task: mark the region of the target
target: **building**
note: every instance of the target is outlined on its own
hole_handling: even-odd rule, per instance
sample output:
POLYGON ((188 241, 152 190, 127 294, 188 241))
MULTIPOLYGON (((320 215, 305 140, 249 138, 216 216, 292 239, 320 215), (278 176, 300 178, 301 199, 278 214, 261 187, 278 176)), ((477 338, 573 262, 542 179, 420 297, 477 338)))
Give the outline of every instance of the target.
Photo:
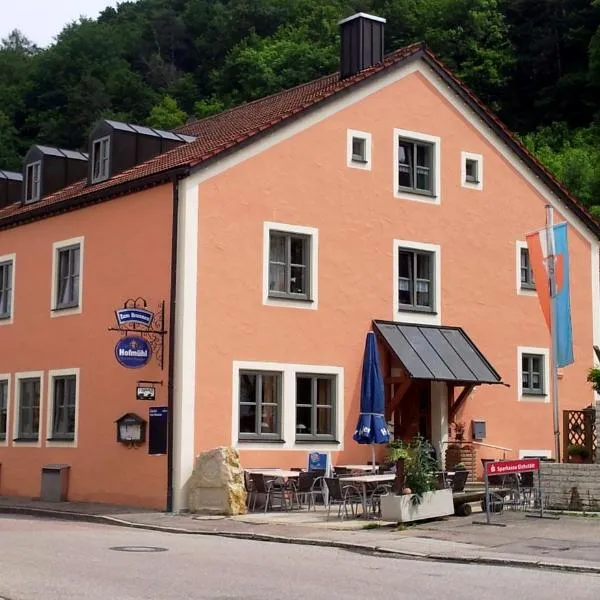
POLYGON ((399 437, 422 431, 442 453, 451 421, 485 420, 485 443, 509 450, 481 447, 480 457, 551 455, 553 446, 548 360, 549 336, 535 293, 524 234, 544 226, 547 203, 569 224, 572 321, 576 362, 559 375, 561 409, 580 408, 594 400, 586 376, 599 340, 599 226, 582 207, 528 152, 486 107, 422 45, 412 45, 383 57, 383 19, 360 14, 342 22, 342 71, 169 132, 108 121, 99 122, 90 135, 88 155, 34 146, 24 163, 22 199, 0 208, 0 374, 0 494, 39 496, 41 468, 47 464, 70 464, 69 498, 179 509, 186 507, 186 486, 197 452, 223 445, 238 447, 244 466, 303 466, 309 450, 327 450, 336 462, 365 462, 369 453, 351 440, 358 414, 362 354, 367 330, 378 332, 388 387, 387 412, 399 437), (141 445, 117 437, 132 430, 115 422, 132 413, 147 421, 147 439, 141 445), (124 368, 115 355, 115 343, 133 335, 134 345, 121 342, 116 351, 140 368, 124 368), (142 311, 127 315, 119 326, 114 312, 119 308, 142 311), (155 314, 149 331, 146 325, 144 307, 155 314), (137 387, 142 395, 156 393, 155 401, 137 400, 137 387), (160 407, 169 407, 168 427, 160 407), (170 453, 161 446, 168 432, 170 453), (87 173, 75 175, 84 160, 87 173))

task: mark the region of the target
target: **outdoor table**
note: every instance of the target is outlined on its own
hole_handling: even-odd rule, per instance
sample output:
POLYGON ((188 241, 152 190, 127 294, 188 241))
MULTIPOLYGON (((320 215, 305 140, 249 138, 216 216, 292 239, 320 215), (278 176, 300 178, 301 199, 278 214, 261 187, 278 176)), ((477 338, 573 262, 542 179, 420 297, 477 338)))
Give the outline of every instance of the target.
POLYGON ((368 514, 367 499, 367 483, 379 483, 395 481, 396 475, 392 473, 390 474, 378 474, 344 477, 342 481, 345 483, 357 483, 361 485, 362 489, 363 516, 368 514))
POLYGON ((279 469, 245 469, 249 473, 261 474, 267 476, 272 476, 278 478, 299 478, 299 472, 295 471, 279 469))
MULTIPOLYGON (((346 469, 350 471, 355 471, 372 472, 374 467, 372 465, 354 464, 351 464, 347 465, 335 465, 338 467, 346 469)), ((375 466, 375 470, 377 470, 377 466, 375 466)))

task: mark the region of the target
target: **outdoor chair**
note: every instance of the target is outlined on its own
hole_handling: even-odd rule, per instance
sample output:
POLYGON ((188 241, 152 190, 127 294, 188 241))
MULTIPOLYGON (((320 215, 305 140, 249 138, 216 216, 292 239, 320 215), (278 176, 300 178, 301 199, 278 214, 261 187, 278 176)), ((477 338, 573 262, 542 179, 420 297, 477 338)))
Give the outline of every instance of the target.
POLYGON ((296 491, 300 505, 302 507, 304 503, 308 503, 308 510, 310 510, 311 504, 316 511, 315 495, 322 495, 322 491, 319 486, 321 478, 315 472, 300 472, 296 486, 296 491))
POLYGON ((254 486, 254 494, 252 510, 255 511, 256 501, 259 494, 265 495, 265 503, 264 512, 273 507, 273 500, 279 500, 279 505, 283 510, 287 510, 287 503, 290 498, 290 507, 295 493, 295 488, 279 484, 272 479, 268 479, 265 475, 252 472, 250 476, 254 486))
POLYGON ((381 518, 381 496, 391 493, 392 487, 392 483, 379 483, 373 489, 367 490, 368 494, 367 501, 368 507, 373 514, 381 518))
POLYGON ((468 478, 469 472, 468 470, 459 470, 455 472, 452 481, 451 488, 453 493, 458 493, 463 492, 468 478))
POLYGON ((333 467, 334 475, 336 477, 342 477, 351 475, 351 474, 350 470, 344 467, 333 467))
POLYGON ((244 482, 247 495, 246 503, 249 509, 252 501, 256 493, 255 487, 250 475, 251 474, 244 470, 244 482))
POLYGON ((332 504, 338 506, 338 518, 344 519, 348 517, 348 505, 350 505, 352 516, 356 514, 354 507, 362 504, 362 497, 360 491, 355 487, 351 485, 343 485, 341 480, 335 477, 331 478, 326 477, 324 480, 328 489, 329 495, 327 519, 329 519, 332 504))

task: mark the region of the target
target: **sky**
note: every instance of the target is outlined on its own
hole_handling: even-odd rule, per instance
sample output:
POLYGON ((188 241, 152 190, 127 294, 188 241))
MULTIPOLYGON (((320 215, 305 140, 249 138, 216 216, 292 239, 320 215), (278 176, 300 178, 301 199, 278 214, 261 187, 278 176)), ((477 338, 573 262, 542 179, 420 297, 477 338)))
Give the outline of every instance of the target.
POLYGON ((101 11, 108 6, 117 6, 118 0, 0 0, 0 38, 3 38, 14 29, 19 29, 26 37, 39 46, 44 47, 52 43, 54 38, 62 29, 65 25, 84 16, 92 18, 96 18, 101 11))

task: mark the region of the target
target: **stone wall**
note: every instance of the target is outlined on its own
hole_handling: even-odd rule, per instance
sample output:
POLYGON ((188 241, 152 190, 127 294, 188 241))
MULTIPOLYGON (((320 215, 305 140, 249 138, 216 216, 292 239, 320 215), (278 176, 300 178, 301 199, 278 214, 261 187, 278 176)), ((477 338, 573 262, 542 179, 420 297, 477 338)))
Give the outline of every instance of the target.
POLYGON ((600 511, 600 464, 566 464, 541 462, 541 476, 542 494, 546 507, 551 509, 572 510, 600 511))

